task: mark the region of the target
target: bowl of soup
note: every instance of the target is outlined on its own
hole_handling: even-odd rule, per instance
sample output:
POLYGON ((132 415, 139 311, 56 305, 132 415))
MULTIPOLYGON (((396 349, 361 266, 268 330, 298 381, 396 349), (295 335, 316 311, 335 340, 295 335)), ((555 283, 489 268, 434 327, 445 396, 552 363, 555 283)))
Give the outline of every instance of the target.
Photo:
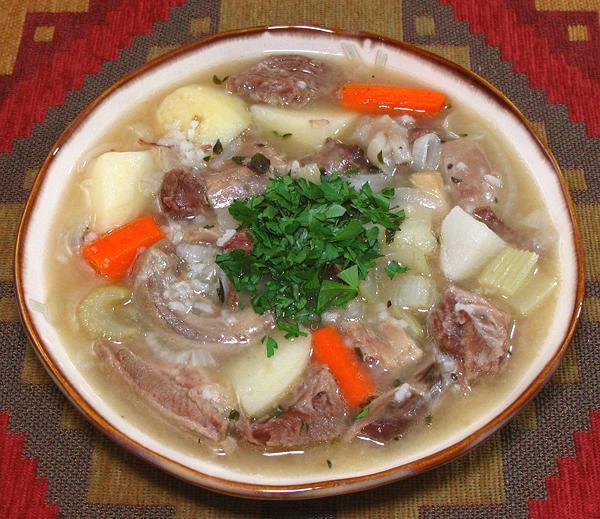
POLYGON ((570 341, 583 300, 582 251, 572 205, 556 161, 512 103, 483 79, 437 56, 382 36, 313 27, 265 27, 220 34, 194 43, 151 62, 118 82, 87 107, 60 137, 41 170, 26 207, 16 249, 17 292, 23 323, 42 361, 64 393, 90 421, 120 445, 175 476, 216 491, 254 498, 309 498, 362 490, 417 474, 451 460, 475 447, 511 418, 549 379, 570 341))

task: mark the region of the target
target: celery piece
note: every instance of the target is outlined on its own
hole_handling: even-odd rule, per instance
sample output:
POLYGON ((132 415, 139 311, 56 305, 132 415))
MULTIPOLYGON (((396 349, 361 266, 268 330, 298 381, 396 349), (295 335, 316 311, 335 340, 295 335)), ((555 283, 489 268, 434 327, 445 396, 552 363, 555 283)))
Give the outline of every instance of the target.
POLYGON ((80 325, 94 338, 105 338, 118 341, 138 334, 138 329, 133 321, 126 304, 130 298, 130 291, 126 287, 111 285, 97 288, 88 294, 77 309, 77 319, 80 325))
POLYGON ((522 286, 513 297, 508 300, 509 304, 521 315, 526 315, 537 307, 546 300, 558 284, 556 279, 538 270, 531 280, 522 286))
POLYGON ((490 262, 484 268, 479 276, 478 280, 485 292, 494 295, 499 295, 510 297, 514 295, 530 277, 534 270, 538 260, 539 256, 535 253, 528 251, 507 247, 490 262))

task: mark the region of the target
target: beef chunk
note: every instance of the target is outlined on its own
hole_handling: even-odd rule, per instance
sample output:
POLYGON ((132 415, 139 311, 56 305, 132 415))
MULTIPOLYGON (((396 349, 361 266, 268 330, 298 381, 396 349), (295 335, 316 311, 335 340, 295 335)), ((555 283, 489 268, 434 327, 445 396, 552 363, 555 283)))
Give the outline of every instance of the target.
POLYGON ((379 396, 370 403, 368 413, 354 424, 348 433, 347 440, 357 435, 364 436, 379 441, 386 441, 403 433, 416 421, 423 418, 430 409, 430 400, 427 396, 420 393, 411 385, 404 383, 400 387, 391 389, 379 396))
POLYGON ((535 240, 521 234, 506 224, 495 212, 491 207, 487 206, 485 207, 478 207, 473 210, 473 216, 480 221, 484 223, 493 231, 505 241, 515 246, 529 250, 540 250, 540 244, 535 240))
POLYGON ((474 382, 484 377, 495 375, 500 369, 507 357, 512 323, 510 315, 503 310, 493 305, 480 295, 462 289, 451 285, 445 292, 442 302, 433 309, 429 317, 429 325, 431 333, 442 351, 447 352, 461 364, 462 373, 468 382, 474 382))
POLYGON ((334 91, 337 85, 333 71, 329 65, 314 59, 299 55, 274 55, 268 57, 244 72, 229 77, 227 87, 231 93, 247 95, 254 101, 268 104, 301 107, 316 99, 327 95, 334 91))
POLYGON ((229 250, 240 249, 247 253, 251 252, 253 248, 253 242, 251 237, 247 230, 242 229, 238 231, 232 236, 230 240, 226 242, 223 246, 224 250, 229 250))
POLYGON ((298 390, 292 404, 281 415, 273 417, 262 423, 250 424, 245 432, 246 439, 252 443, 270 447, 287 448, 302 446, 324 441, 328 441, 341 436, 347 430, 347 410, 346 405, 340 394, 336 383, 328 369, 320 366, 313 365, 310 369, 298 390))
POLYGON ((206 190, 204 182, 198 177, 192 173, 186 170, 174 169, 166 174, 163 180, 160 193, 160 200, 162 208, 167 215, 174 218, 180 218, 194 216, 208 211, 208 203, 206 197, 206 190))
POLYGON ((206 196, 211 207, 216 208, 222 208, 230 206, 233 201, 237 199, 247 199, 264 193, 267 189, 268 177, 265 175, 258 175, 246 167, 231 163, 230 167, 222 170, 208 172, 205 178, 206 184, 206 196))
POLYGON ((351 347, 359 350, 365 364, 377 373, 376 381, 386 384, 399 376, 401 372, 413 369, 423 356, 423 352, 407 334, 401 326, 391 318, 386 318, 375 322, 347 321, 340 323, 338 327, 346 343, 351 347))
POLYGON ((490 164, 477 143, 463 138, 447 142, 442 145, 442 172, 453 203, 460 206, 467 212, 472 212, 474 208, 481 206, 488 206, 496 203, 496 197, 501 185, 501 179, 492 172, 490 164))
POLYGON ((213 441, 221 441, 226 437, 229 423, 227 419, 228 410, 233 407, 231 395, 218 383, 207 374, 199 371, 188 371, 173 367, 162 368, 151 364, 123 346, 118 346, 107 341, 98 341, 95 346, 95 352, 111 370, 117 373, 135 390, 139 397, 156 409, 166 418, 213 441))
POLYGON ((315 153, 305 158, 300 161, 301 165, 316 163, 326 174, 330 174, 334 172, 345 173, 351 169, 356 168, 362 171, 367 171, 373 169, 366 158, 364 152, 360 146, 356 145, 345 144, 334 139, 328 138, 320 149, 315 153))

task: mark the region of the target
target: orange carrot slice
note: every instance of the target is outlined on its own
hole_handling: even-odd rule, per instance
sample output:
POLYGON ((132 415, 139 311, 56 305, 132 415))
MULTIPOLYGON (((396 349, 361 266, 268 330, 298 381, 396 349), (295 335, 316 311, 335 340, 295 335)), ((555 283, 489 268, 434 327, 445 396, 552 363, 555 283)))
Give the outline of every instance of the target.
POLYGON ((332 373, 338 384, 339 388, 350 407, 357 407, 375 393, 375 387, 366 369, 359 361, 355 353, 346 346, 340 334, 335 328, 328 326, 314 331, 312 335, 313 357, 319 362, 326 365, 332 373))
POLYGON ((419 89, 380 85, 349 83, 341 87, 341 103, 346 109, 375 114, 397 114, 403 111, 413 111, 429 113, 437 113, 446 106, 447 96, 441 92, 419 89))
POLYGON ((97 273, 112 280, 117 280, 125 275, 135 260, 141 248, 150 246, 164 237, 164 233, 151 216, 143 216, 123 226, 113 230, 82 248, 81 252, 83 257, 94 269, 97 273))

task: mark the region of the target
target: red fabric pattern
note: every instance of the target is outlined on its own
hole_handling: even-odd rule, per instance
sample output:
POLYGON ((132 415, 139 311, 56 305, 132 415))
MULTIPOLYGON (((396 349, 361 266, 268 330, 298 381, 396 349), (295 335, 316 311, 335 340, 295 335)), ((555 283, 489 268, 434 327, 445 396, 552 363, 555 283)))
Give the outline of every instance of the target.
POLYGON ((546 478, 547 500, 529 500, 530 517, 534 519, 588 519, 600 517, 600 459, 597 455, 600 451, 600 411, 592 411, 590 417, 590 432, 577 432, 573 434, 577 456, 558 459, 559 474, 546 478))
POLYGON ((104 23, 92 25, 86 29, 82 28, 82 34, 63 49, 55 53, 49 62, 35 71, 31 77, 22 79, 13 86, 11 94, 5 97, 0 106, 0 127, 4 129, 0 136, 0 152, 7 152, 11 150, 14 139, 29 136, 34 124, 44 121, 49 107, 62 104, 65 100, 67 91, 80 89, 87 74, 93 74, 99 71, 104 61, 116 59, 120 50, 129 46, 135 36, 150 33, 155 22, 166 19, 171 8, 182 4, 185 0, 156 0, 149 2, 142 0, 125 0, 112 11, 108 12, 104 23))
POLYGON ((478 0, 442 0, 443 3, 452 5, 457 19, 467 21, 472 31, 483 35, 487 43, 500 49, 503 59, 512 62, 515 71, 528 74, 531 87, 545 90, 550 103, 567 105, 571 118, 576 121, 584 122, 587 126, 588 136, 593 137, 600 137, 600 112, 597 108, 597 94, 600 90, 600 82, 589 78, 577 65, 571 64, 567 54, 552 49, 549 39, 537 33, 535 26, 522 24, 514 10, 507 4, 507 0, 489 0, 483 4, 478 0))
POLYGON ((59 507, 47 502, 46 497, 48 486, 47 480, 36 477, 37 464, 35 460, 23 458, 24 435, 20 434, 12 434, 8 432, 8 425, 9 417, 8 413, 0 412, 0 516, 7 518, 40 519, 57 518, 59 511, 59 507))

